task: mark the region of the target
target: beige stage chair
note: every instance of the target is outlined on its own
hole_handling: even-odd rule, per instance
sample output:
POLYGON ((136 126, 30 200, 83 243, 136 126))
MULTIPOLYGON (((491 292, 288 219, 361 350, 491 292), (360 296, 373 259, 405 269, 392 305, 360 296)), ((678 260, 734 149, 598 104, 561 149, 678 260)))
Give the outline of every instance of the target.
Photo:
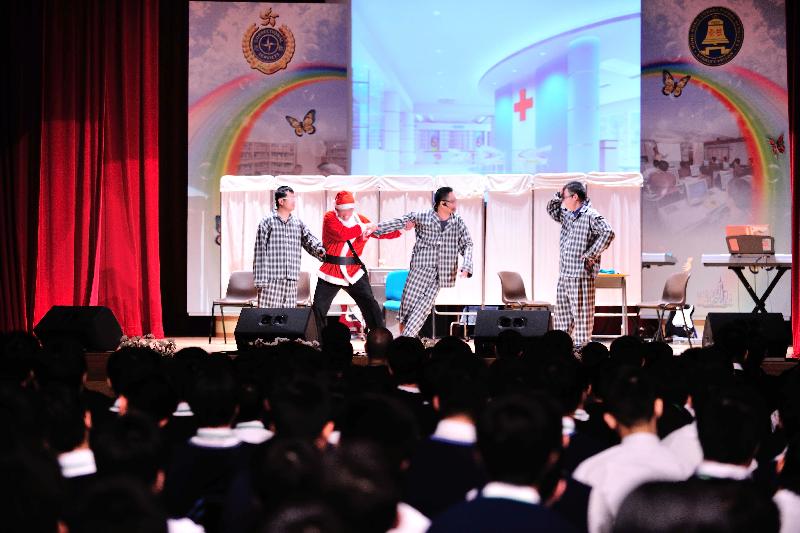
POLYGON ((254 276, 252 271, 233 271, 230 276, 228 286, 224 298, 212 300, 212 308, 211 323, 209 337, 209 343, 211 343, 211 339, 214 334, 215 324, 215 307, 219 306, 223 329, 224 341, 227 344, 227 338, 224 313, 224 307, 256 307, 258 297, 257 290, 254 284, 254 276))
MULTIPOLYGON (((687 324, 685 310, 687 288, 690 276, 690 271, 685 271, 669 276, 666 280, 660 301, 654 302, 646 302, 638 304, 639 310, 646 309, 655 309, 659 320, 657 331, 651 341, 664 340, 663 324, 667 311, 680 311, 683 318, 684 324, 687 324)), ((691 335, 687 334, 690 348, 692 346, 691 335)))
POLYGON ((512 308, 527 309, 544 308, 553 311, 553 306, 550 302, 528 300, 524 283, 519 273, 508 271, 500 271, 498 274, 501 284, 501 293, 502 300, 506 307, 512 308))

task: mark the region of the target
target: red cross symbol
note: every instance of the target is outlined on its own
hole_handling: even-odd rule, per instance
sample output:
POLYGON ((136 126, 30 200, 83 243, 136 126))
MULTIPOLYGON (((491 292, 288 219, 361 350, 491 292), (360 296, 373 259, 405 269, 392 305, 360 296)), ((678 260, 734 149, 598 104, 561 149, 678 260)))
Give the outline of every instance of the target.
POLYGON ((526 111, 533 107, 533 98, 526 97, 526 88, 519 89, 519 102, 515 103, 513 107, 514 112, 520 112, 520 121, 526 121, 526 111))

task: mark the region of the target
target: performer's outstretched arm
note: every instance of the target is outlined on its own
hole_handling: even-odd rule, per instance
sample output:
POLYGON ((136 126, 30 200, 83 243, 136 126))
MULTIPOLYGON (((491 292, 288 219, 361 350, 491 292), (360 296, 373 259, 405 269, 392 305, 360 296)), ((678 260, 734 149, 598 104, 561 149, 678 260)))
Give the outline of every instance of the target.
POLYGON ((301 226, 301 243, 303 248, 311 255, 321 261, 324 259, 325 253, 325 249, 321 241, 313 235, 304 223, 300 222, 301 226))
POLYGON ((398 231, 404 228, 408 222, 414 222, 416 225, 418 218, 418 213, 412 212, 397 218, 384 221, 379 223, 377 229, 373 234, 379 237, 393 231, 398 231))
POLYGON ((584 258, 593 262, 597 261, 604 250, 608 248, 616 235, 610 225, 602 215, 591 218, 590 225, 590 232, 595 237, 594 241, 584 255, 584 258))
POLYGON ((458 246, 459 252, 463 257, 463 263, 461 269, 462 271, 466 272, 468 277, 471 277, 473 272, 473 264, 472 260, 473 244, 469 231, 465 223, 461 220, 459 229, 458 246))
POLYGON ((561 206, 562 199, 560 193, 556 193, 555 197, 548 202, 547 207, 547 212, 555 221, 560 223, 562 220, 562 216, 563 212, 561 206))

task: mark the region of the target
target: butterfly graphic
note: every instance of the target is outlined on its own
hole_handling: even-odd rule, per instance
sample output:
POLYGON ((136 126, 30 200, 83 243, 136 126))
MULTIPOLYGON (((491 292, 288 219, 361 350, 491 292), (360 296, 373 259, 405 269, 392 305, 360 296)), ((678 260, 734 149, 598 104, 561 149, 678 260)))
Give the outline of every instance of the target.
POLYGON ((687 75, 683 77, 676 83, 672 75, 666 70, 662 70, 662 77, 664 85, 662 92, 665 96, 669 96, 671 94, 676 97, 681 96, 683 90, 690 80, 691 76, 687 75))
POLYGON ((778 136, 777 140, 771 137, 767 136, 771 148, 773 153, 776 157, 780 154, 785 153, 784 134, 778 136))
POLYGON ((304 132, 310 135, 315 133, 316 129, 314 125, 316 110, 311 108, 306 114, 301 122, 296 119, 288 115, 285 117, 287 121, 291 126, 298 137, 302 136, 304 132))

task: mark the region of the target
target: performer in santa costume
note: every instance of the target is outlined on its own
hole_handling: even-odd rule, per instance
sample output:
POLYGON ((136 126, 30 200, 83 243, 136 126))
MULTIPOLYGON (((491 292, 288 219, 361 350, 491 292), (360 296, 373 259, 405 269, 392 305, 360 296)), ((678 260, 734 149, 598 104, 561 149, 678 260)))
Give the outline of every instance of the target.
MULTIPOLYGON (((377 226, 366 217, 355 212, 356 205, 353 194, 347 190, 336 193, 334 210, 326 212, 323 219, 322 240, 326 254, 318 274, 318 279, 313 302, 313 309, 320 326, 324 326, 324 321, 333 300, 340 289, 345 290, 357 304, 369 330, 385 326, 381 309, 374 297, 369 281, 366 267, 361 260, 360 256, 369 237, 388 239, 396 238, 401 235, 401 231, 394 231, 378 236, 373 234, 377 226)), ((405 229, 410 229, 414 224, 409 224, 405 229)))

